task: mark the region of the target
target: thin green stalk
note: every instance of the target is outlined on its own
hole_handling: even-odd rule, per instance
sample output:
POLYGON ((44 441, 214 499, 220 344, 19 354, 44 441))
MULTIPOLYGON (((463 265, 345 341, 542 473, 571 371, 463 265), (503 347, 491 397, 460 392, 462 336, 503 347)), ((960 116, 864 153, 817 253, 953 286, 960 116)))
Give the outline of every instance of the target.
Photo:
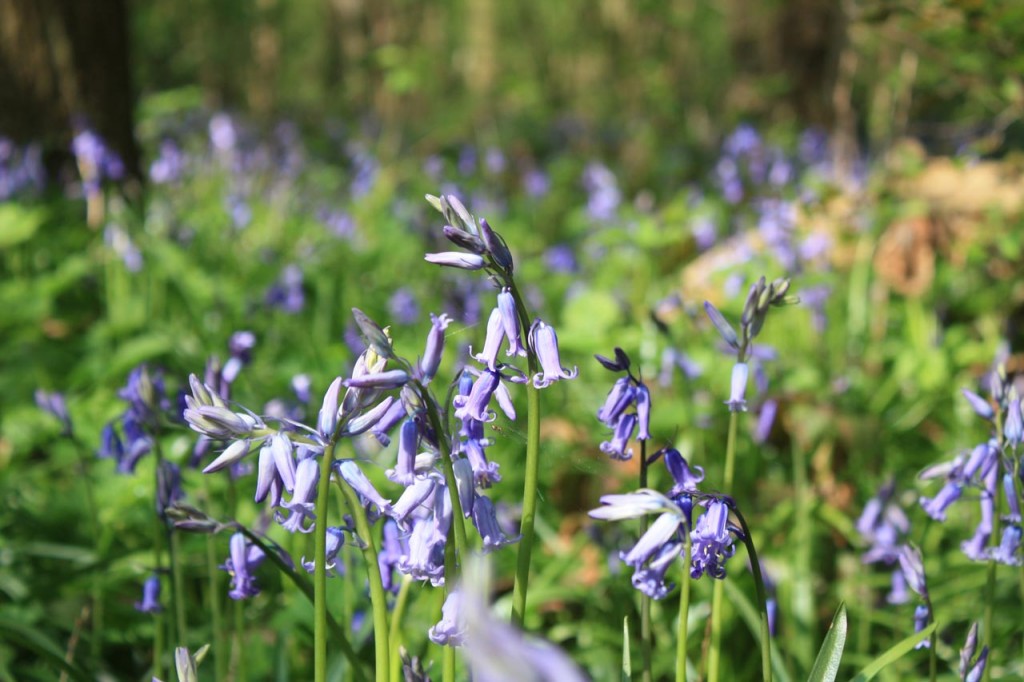
POLYGON ((363 542, 362 553, 366 566, 369 582, 374 628, 375 662, 375 679, 379 682, 390 682, 390 658, 388 617, 386 593, 383 587, 377 552, 365 511, 357 493, 348 485, 339 481, 339 485, 348 502, 349 510, 355 522, 358 535, 363 542))
POLYGON ((391 647, 391 682, 400 682, 401 676, 400 650, 402 645, 401 634, 401 622, 404 616, 410 590, 413 581, 411 575, 403 575, 400 587, 391 616, 389 636, 389 643, 391 647))
MULTIPOLYGON (((538 389, 527 383, 527 444, 522 514, 520 531, 521 537, 518 548, 517 565, 513 590, 512 623, 520 628, 524 625, 532 549, 535 537, 534 527, 538 496, 539 466, 540 416, 540 403, 538 389)), ((532 374, 534 369, 531 355, 530 369, 532 374)))
MULTIPOLYGON (((517 565, 513 589, 512 623, 522 629, 524 623, 533 544, 535 539, 535 521, 538 496, 539 474, 540 412, 540 400, 538 391, 531 382, 527 382, 527 439, 523 501, 520 532, 521 538, 518 544, 517 565)), ((509 276, 508 283, 515 302, 521 325, 525 331, 529 329, 530 319, 525 303, 513 280, 509 276)), ((535 352, 531 343, 528 352, 528 374, 531 378, 539 369, 535 352)))
POLYGON ((178 639, 175 646, 188 646, 188 637, 184 590, 183 564, 181 559, 180 540, 180 534, 172 529, 168 529, 169 536, 170 558, 172 573, 176 630, 178 639))
MULTIPOLYGON (((762 675, 764 682, 771 682, 772 678, 771 657, 771 643, 768 612, 767 607, 767 592, 764 584, 762 571, 748 525, 739 510, 733 507, 732 511, 739 522, 743 535, 743 541, 747 549, 753 574, 758 602, 760 629, 759 627, 762 667, 762 675)), ((717 581, 720 585, 723 581, 717 581)))
POLYGON ((314 600, 314 682, 327 682, 327 607, 326 574, 327 528, 331 471, 336 445, 333 439, 325 449, 321 459, 315 513, 317 521, 315 527, 314 600))
MULTIPOLYGON (((641 592, 641 651, 643 663, 642 674, 642 682, 652 682, 652 655, 651 598, 645 594, 641 592)), ((647 488, 648 474, 646 447, 646 440, 641 440, 640 445, 640 462, 639 485, 640 490, 647 488)), ((649 526, 648 516, 642 516, 641 521, 641 538, 649 526)))
POLYGON ((165 637, 164 633, 165 627, 164 618, 161 612, 156 612, 153 619, 154 626, 153 663, 153 677, 159 679, 163 679, 164 673, 163 663, 164 659, 165 641, 165 637))
POLYGON ((690 599, 691 581, 690 570, 692 555, 691 539, 689 529, 686 528, 683 560, 681 564, 681 590, 677 639, 676 662, 676 682, 687 682, 688 618, 690 599))
MULTIPOLYGON (((90 473, 90 464, 91 460, 84 445, 75 435, 70 437, 79 461, 79 476, 84 488, 87 511, 90 521, 90 530, 98 563, 100 558, 101 544, 101 528, 95 496, 90 473)), ((90 584, 90 597, 92 610, 91 621, 92 637, 90 643, 90 652, 92 660, 97 663, 102 659, 103 603, 103 592, 102 571, 95 571, 90 584)))
MULTIPOLYGON (((720 669, 720 652, 724 588, 721 581, 714 581, 712 596, 711 619, 711 639, 707 657, 708 682, 718 682, 720 669)), ((733 411, 730 415, 727 443, 723 490, 726 494, 731 494, 735 467, 735 457, 739 412, 733 411)))
POLYGON ((234 672, 233 679, 239 682, 247 682, 248 678, 247 671, 247 656, 245 652, 245 617, 244 612, 245 604, 245 600, 235 600, 233 605, 234 611, 235 646, 233 654, 234 672))

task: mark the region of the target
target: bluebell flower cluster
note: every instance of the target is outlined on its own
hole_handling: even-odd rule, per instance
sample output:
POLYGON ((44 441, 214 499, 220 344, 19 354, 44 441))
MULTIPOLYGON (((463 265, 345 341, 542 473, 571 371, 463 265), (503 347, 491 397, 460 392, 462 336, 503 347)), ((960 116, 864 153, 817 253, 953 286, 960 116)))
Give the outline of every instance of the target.
POLYGON ((146 365, 140 365, 130 372, 126 384, 117 395, 128 404, 120 417, 106 424, 101 433, 101 442, 96 456, 115 460, 117 472, 125 474, 133 474, 140 459, 153 449, 154 439, 164 425, 175 417, 171 413, 171 402, 166 395, 162 374, 158 371, 151 371, 146 365))
POLYGON ((982 647, 980 652, 977 651, 978 637, 978 623, 974 622, 969 630, 964 646, 961 650, 958 670, 961 682, 980 682, 984 675, 990 648, 986 645, 982 647))
POLYGON ((951 461, 930 467, 919 475, 922 480, 941 479, 944 484, 933 497, 920 497, 921 508, 935 521, 945 522, 949 509, 961 499, 977 498, 980 519, 972 537, 961 544, 963 553, 972 561, 991 561, 1019 567, 1024 561, 1022 546, 1021 499, 1024 482, 1021 473, 1021 445, 1024 440, 1024 419, 1021 412, 1021 401, 1005 372, 997 367, 990 380, 990 400, 970 390, 962 391, 973 412, 992 425, 990 436, 967 453, 960 454, 951 461), (1001 534, 994 538, 999 497, 1005 497, 1009 513, 1001 518, 1001 534))
POLYGON ((645 441, 650 439, 650 424, 651 402, 650 391, 640 377, 632 374, 629 356, 620 348, 615 348, 615 358, 611 359, 599 355, 595 356, 602 366, 613 372, 626 372, 614 384, 597 414, 599 421, 612 430, 611 438, 602 442, 600 446, 600 450, 615 460, 624 461, 632 458, 632 450, 627 446, 636 434, 637 440, 645 441))
POLYGON ((856 530, 867 544, 867 548, 862 556, 862 562, 866 564, 879 563, 893 568, 891 576, 891 590, 885 599, 891 604, 904 604, 911 598, 907 590, 907 581, 899 564, 899 556, 906 541, 910 526, 909 520, 895 498, 895 484, 891 481, 882 486, 874 497, 868 501, 856 523, 856 530))
POLYGON ((21 147, 9 138, 0 136, 0 201, 6 201, 23 193, 39 193, 46 185, 46 175, 42 157, 42 147, 36 143, 21 147))
POLYGON ((93 196, 100 191, 101 183, 105 180, 117 181, 123 178, 125 170, 124 163, 118 154, 109 148, 103 139, 94 131, 86 127, 80 127, 72 141, 71 147, 76 160, 81 178, 84 195, 88 197, 93 196))
POLYGON ((743 537, 740 528, 730 520, 732 501, 725 497, 700 493, 696 485, 703 480, 704 472, 700 467, 692 467, 675 448, 665 448, 653 457, 662 457, 675 482, 667 495, 646 488, 626 495, 604 495, 600 500, 603 506, 589 512, 591 517, 606 520, 617 520, 637 518, 651 514, 660 514, 631 550, 620 554, 622 561, 634 569, 632 580, 634 587, 653 599, 663 599, 674 587, 665 580, 668 569, 682 555, 687 533, 691 543, 691 562, 689 572, 691 578, 698 579, 705 574, 714 579, 724 579, 726 575, 726 562, 735 552, 735 541, 743 537), (703 507, 704 511, 694 525, 693 512, 695 507, 703 507))

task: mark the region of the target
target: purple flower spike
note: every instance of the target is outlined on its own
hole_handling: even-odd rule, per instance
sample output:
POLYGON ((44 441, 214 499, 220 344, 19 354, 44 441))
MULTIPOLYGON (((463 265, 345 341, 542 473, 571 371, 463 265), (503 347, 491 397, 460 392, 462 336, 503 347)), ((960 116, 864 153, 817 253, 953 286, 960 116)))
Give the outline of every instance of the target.
POLYGON ((901 546, 899 556, 899 561, 901 569, 907 581, 908 587, 920 596, 926 597, 928 593, 926 583, 922 557, 920 551, 911 545, 906 544, 901 546))
POLYGON ((505 335, 508 340, 507 356, 517 356, 526 357, 527 353, 521 339, 519 318, 517 312, 514 298, 508 288, 503 288, 497 298, 498 306, 505 335))
POLYGON ((478 270, 483 268, 485 263, 483 257, 478 255, 460 252, 443 252, 439 253, 429 253, 424 256, 427 262, 443 266, 452 267, 468 270, 478 270))
POLYGON ((989 402, 977 394, 967 389, 962 389, 963 394, 976 414, 982 418, 988 420, 992 420, 994 416, 994 410, 989 402))
POLYGON ((729 407, 730 412, 747 411, 745 398, 745 394, 748 377, 748 365, 743 362, 737 362, 733 367, 731 379, 731 386, 730 399, 724 403, 729 407))
POLYGON ((439 367, 444 347, 445 331, 452 320, 445 314, 437 316, 431 314, 432 326, 427 338, 425 349, 419 365, 421 381, 428 384, 433 378, 439 367))
POLYGON ((637 416, 633 413, 622 415, 619 420, 611 440, 602 442, 600 446, 601 451, 609 455, 612 459, 620 461, 626 461, 632 458, 632 449, 627 447, 629 441, 632 437, 637 421, 637 416))
POLYGON ((574 379, 578 373, 578 367, 568 370, 561 366, 560 356, 557 337, 554 328, 538 319, 533 324, 530 331, 530 343, 537 355, 543 371, 532 377, 535 388, 541 389, 561 379, 574 379))
POLYGON ((236 533, 231 537, 229 558, 220 568, 228 572, 232 579, 229 595, 232 599, 239 600, 255 596, 260 592, 255 582, 255 578, 251 573, 263 560, 264 554, 257 546, 249 544, 244 534, 236 533))
POLYGON ((141 601, 135 602, 134 606, 137 611, 145 613, 158 613, 163 610, 160 604, 160 599, 161 585, 159 577, 154 573, 144 582, 143 589, 143 596, 141 601))
POLYGON ((691 534, 692 544, 692 554, 691 577, 698 578, 705 573, 716 579, 724 579, 726 575, 724 562, 735 553, 735 548, 728 524, 729 508, 724 501, 715 499, 710 502, 707 510, 700 518, 691 534))

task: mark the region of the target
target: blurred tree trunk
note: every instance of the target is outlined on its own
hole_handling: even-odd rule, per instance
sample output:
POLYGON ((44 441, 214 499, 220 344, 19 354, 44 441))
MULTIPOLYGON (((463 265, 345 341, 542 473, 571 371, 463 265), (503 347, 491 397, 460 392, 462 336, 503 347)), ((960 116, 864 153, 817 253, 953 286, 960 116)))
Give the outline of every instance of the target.
POLYGON ((134 137, 133 109, 134 100, 129 63, 128 15, 125 0, 0 0, 0 131, 19 140, 42 140, 49 145, 68 149, 76 118, 80 117, 120 155, 130 176, 139 177, 138 149, 134 137))

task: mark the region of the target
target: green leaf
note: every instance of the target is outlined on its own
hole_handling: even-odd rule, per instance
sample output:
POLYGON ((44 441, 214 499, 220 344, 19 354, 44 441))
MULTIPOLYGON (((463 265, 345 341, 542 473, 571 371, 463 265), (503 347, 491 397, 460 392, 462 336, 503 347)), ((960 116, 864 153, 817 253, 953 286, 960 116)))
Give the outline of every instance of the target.
POLYGON ((622 655, 622 666, 620 678, 621 682, 630 682, 631 678, 631 661, 630 638, 628 617, 624 617, 623 622, 622 655))
POLYGON ((46 214, 45 210, 38 207, 31 208, 9 203, 0 205, 0 248, 11 247, 31 239, 45 220, 46 214))
POLYGON ((834 682, 837 676, 844 648, 847 632, 847 619, 845 603, 841 603, 834 617, 831 625, 817 656, 809 677, 809 682, 834 682))
POLYGON ((917 644, 930 636, 937 626, 934 622, 922 630, 907 637, 896 644, 866 666, 853 678, 853 682, 866 682, 874 678, 882 669, 898 660, 911 651, 917 644))
POLYGON ((89 682, 92 678, 88 673, 75 663, 65 661, 65 652, 60 646, 44 633, 37 629, 3 617, 0 621, 0 639, 10 642, 16 642, 33 651, 52 665, 61 669, 72 679, 84 682, 89 682))

